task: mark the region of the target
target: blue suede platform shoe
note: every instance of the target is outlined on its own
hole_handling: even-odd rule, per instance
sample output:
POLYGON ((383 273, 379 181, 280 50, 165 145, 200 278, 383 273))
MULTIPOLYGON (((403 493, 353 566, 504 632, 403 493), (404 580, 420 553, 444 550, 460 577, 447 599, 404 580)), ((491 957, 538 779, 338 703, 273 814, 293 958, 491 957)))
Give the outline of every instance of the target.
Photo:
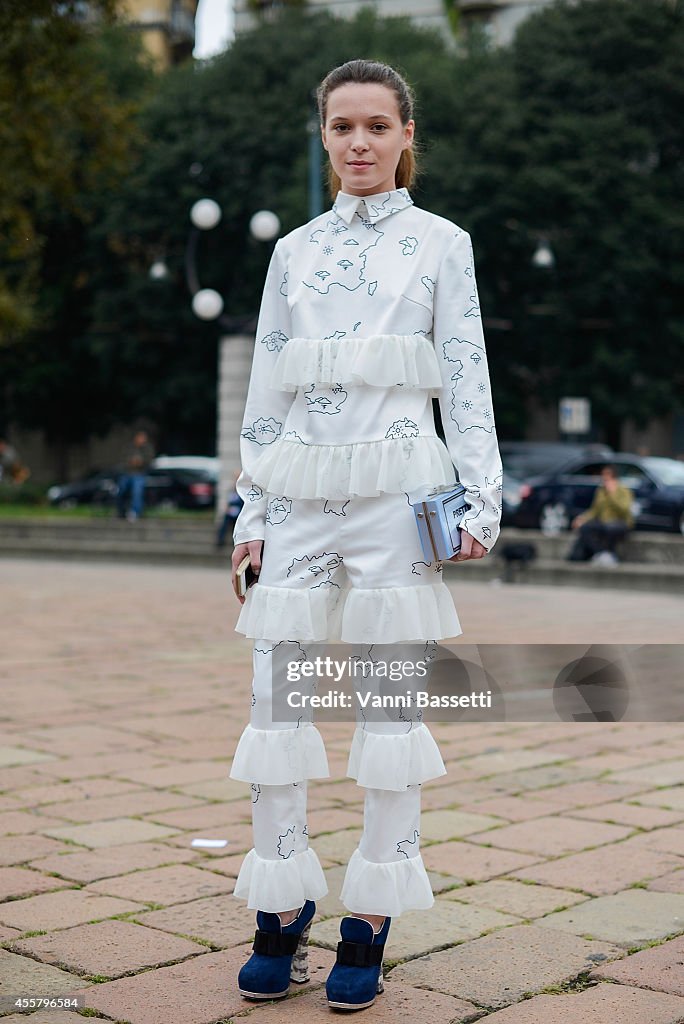
POLYGON ((253 945, 253 954, 240 970, 238 980, 239 993, 247 999, 258 1000, 280 999, 288 995, 290 981, 301 983, 309 981, 307 944, 312 920, 316 907, 313 901, 307 900, 296 918, 289 924, 283 927, 277 913, 257 911, 257 928, 253 945))
POLYGON ((337 947, 337 959, 326 982, 326 990, 329 1006, 334 1009, 347 1010, 359 1010, 372 1005, 377 994, 384 991, 382 968, 383 953, 392 918, 387 917, 379 933, 375 934, 369 921, 354 917, 346 917, 341 920, 340 931, 342 938, 337 947))

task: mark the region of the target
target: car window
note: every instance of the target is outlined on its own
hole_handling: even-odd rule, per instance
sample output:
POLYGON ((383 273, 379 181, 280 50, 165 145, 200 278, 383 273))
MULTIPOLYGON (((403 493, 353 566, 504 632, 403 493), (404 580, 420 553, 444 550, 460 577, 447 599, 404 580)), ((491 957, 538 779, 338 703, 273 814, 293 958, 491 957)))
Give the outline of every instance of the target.
POLYGON ((600 479, 602 469, 606 462, 593 462, 591 463, 582 463, 573 467, 573 468, 568 471, 568 475, 587 477, 593 477, 600 479))
POLYGON ((664 457, 650 456, 644 459, 644 464, 648 470, 651 470, 657 478, 661 480, 663 484, 674 486, 684 486, 684 462, 680 462, 676 460, 664 457))
POLYGON ((640 487, 644 482, 648 482, 649 478, 639 465, 625 463, 616 465, 619 482, 625 486, 632 488, 640 487))

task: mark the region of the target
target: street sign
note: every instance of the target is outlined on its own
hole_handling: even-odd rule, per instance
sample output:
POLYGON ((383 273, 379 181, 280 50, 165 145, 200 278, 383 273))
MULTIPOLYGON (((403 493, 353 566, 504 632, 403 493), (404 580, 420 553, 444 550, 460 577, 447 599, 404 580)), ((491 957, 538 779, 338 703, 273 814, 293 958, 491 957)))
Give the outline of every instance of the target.
POLYGON ((561 433, 578 434, 590 433, 590 400, 582 397, 564 397, 559 400, 559 429, 561 433))

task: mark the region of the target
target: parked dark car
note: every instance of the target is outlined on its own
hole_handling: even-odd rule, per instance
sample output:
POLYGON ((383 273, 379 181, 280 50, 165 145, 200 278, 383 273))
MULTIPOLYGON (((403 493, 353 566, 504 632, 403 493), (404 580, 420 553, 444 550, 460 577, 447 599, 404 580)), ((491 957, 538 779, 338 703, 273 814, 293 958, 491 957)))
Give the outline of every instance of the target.
POLYGON ((563 442, 503 441, 499 445, 504 471, 504 478, 508 475, 523 483, 531 478, 561 469, 571 461, 583 458, 594 459, 612 456, 613 450, 608 446, 597 443, 587 444, 563 442))
MULTIPOLYGON (((217 483, 216 475, 210 470, 152 467, 147 474, 145 492, 145 506, 151 508, 178 509, 198 509, 215 507, 217 483)), ((81 479, 68 484, 51 487, 48 491, 48 499, 53 506, 63 508, 74 507, 78 505, 115 506, 118 489, 119 471, 114 469, 93 470, 81 479)))
POLYGON ((626 453, 613 453, 607 459, 579 458, 556 470, 527 480, 523 487, 523 496, 514 518, 514 525, 525 528, 558 529, 569 529, 573 518, 590 506, 595 491, 600 482, 600 468, 608 462, 614 465, 620 482, 632 490, 634 497, 633 509, 635 529, 684 532, 684 463, 669 458, 652 456, 639 456, 626 453))

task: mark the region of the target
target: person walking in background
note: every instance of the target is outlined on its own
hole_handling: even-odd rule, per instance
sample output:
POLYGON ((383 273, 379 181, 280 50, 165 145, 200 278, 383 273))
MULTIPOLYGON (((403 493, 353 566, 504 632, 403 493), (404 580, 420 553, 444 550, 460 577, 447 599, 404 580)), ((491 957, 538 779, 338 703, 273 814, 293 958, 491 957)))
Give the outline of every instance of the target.
POLYGON ((14 447, 9 444, 4 436, 0 436, 0 482, 4 484, 22 484, 30 475, 30 470, 22 464, 19 454, 14 447))
POLYGON ((629 488, 619 482, 615 467, 608 463, 601 468, 601 483, 595 491, 591 505, 587 511, 576 516, 571 523, 572 530, 579 529, 579 533, 567 558, 568 561, 591 561, 599 564, 614 565, 619 561, 615 549, 617 542, 625 537, 634 524, 632 512, 633 494, 629 488))
POLYGON ((126 451, 124 459, 125 470, 121 475, 118 482, 117 505, 118 517, 134 521, 142 516, 144 509, 144 495, 147 472, 154 457, 154 451, 146 431, 140 429, 134 436, 131 447, 126 451))
POLYGON ((241 471, 238 469, 233 471, 233 477, 230 491, 227 496, 224 514, 222 521, 217 531, 216 544, 217 549, 225 546, 226 537, 229 529, 232 529, 236 521, 243 506, 243 501, 236 489, 236 484, 241 471))
MULTIPOLYGON (((306 942, 316 905, 328 888, 316 852, 309 844, 306 814, 308 780, 329 776, 324 740, 309 716, 277 714, 277 704, 289 687, 282 663, 317 641, 340 639, 365 655, 373 645, 418 642, 423 647, 462 632, 451 593, 442 579, 442 562, 425 561, 411 504, 436 488, 454 488, 457 471, 469 508, 462 523, 459 561, 485 557, 499 534, 502 476, 470 234, 456 223, 414 205, 413 102, 408 84, 392 67, 372 61, 353 60, 331 71, 317 91, 323 142, 330 159, 331 209, 277 241, 268 272, 256 334, 253 364, 241 435, 242 472, 236 487, 245 503, 234 529, 233 587, 238 566, 248 554, 258 581, 247 589, 236 630, 254 640, 251 715, 234 755, 230 777, 251 783, 254 846, 241 865, 233 894, 258 913, 254 952, 238 973, 238 990, 248 999, 284 998, 291 980, 306 981, 306 942), (433 415, 432 396, 439 397, 447 445, 437 436, 433 415)), ((364 792, 363 835, 349 862, 340 897, 349 914, 342 919, 337 959, 325 984, 330 1008, 356 1010, 370 1006, 383 989, 382 958, 393 916, 435 904, 419 848, 421 785, 446 771, 437 745, 425 722, 402 719, 400 710, 385 721, 357 721, 347 771, 364 792)))

